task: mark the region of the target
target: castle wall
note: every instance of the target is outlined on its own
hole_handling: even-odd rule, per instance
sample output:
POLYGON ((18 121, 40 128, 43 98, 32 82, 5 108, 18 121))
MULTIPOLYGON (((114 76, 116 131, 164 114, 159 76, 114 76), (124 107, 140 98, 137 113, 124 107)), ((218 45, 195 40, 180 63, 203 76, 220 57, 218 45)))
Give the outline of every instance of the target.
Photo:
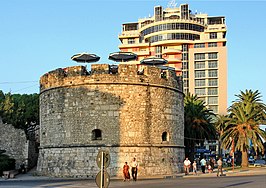
POLYGON ((24 130, 15 128, 10 124, 3 124, 1 117, 0 120, 0 149, 2 150, 6 150, 5 154, 9 156, 11 158, 15 159, 16 164, 15 169, 19 169, 21 164, 25 164, 26 168, 31 168, 35 166, 37 162, 38 154, 36 151, 35 142, 31 140, 28 140, 24 130))
POLYGON ((111 159, 111 164, 108 169, 112 176, 121 176, 124 161, 130 162, 136 156, 140 166, 139 175, 153 175, 172 174, 180 171, 184 155, 183 135, 184 131, 183 108, 183 97, 181 81, 176 75, 174 71, 165 71, 166 78, 161 76, 161 70, 155 67, 139 67, 135 65, 119 65, 117 74, 110 74, 109 65, 93 65, 90 73, 83 66, 70 67, 49 72, 41 77, 40 83, 41 87, 40 102, 40 152, 37 169, 42 174, 54 176, 81 177, 94 177, 99 170, 96 164, 96 157, 99 150, 104 148, 110 151, 111 159), (101 130, 102 136, 94 140, 93 132, 96 128, 101 130), (167 139, 163 141, 162 136, 165 131, 167 135, 167 139), (144 68, 143 75, 137 72, 144 68))

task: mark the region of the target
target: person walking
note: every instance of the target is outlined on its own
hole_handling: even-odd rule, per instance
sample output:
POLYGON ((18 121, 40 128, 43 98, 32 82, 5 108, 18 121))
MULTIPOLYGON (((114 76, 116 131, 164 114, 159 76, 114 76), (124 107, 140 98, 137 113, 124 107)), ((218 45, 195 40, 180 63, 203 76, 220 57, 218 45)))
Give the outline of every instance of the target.
POLYGON ((128 180, 129 182, 130 178, 129 168, 130 170, 130 168, 128 164, 127 163, 126 161, 123 167, 123 169, 124 181, 128 180))
POLYGON ((200 161, 202 173, 205 173, 206 163, 206 161, 204 157, 200 160, 200 161))
POLYGON ((131 168, 132 174, 131 172, 133 180, 136 181, 137 179, 138 164, 135 157, 134 157, 132 163, 131 164, 131 168))
POLYGON ((197 164, 195 160, 194 161, 192 165, 193 169, 194 176, 195 175, 197 175, 197 164))
POLYGON ((223 176, 222 163, 223 163, 221 158, 221 156, 217 162, 218 167, 217 174, 217 178, 219 175, 219 170, 221 173, 220 177, 221 176, 223 176))
POLYGON ((188 175, 189 173, 190 166, 191 164, 190 160, 186 157, 185 162, 184 160, 184 165, 185 175, 188 175))
POLYGON ((214 169, 214 166, 215 162, 213 158, 211 156, 210 160, 211 170, 212 173, 214 169))

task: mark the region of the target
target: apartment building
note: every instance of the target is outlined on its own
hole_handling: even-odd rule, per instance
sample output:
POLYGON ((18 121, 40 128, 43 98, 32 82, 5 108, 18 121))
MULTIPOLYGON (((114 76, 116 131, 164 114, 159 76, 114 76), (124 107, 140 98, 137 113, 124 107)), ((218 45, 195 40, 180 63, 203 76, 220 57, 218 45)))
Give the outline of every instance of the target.
POLYGON ((135 22, 122 24, 122 32, 119 36, 121 43, 119 46, 120 51, 132 52, 138 55, 138 60, 124 63, 129 63, 140 64, 140 60, 150 57, 157 57, 166 59, 169 62, 165 65, 175 69, 177 75, 182 75, 183 79, 184 93, 190 92, 199 96, 206 103, 208 108, 212 109, 217 114, 226 114, 227 104, 227 68, 226 25, 224 16, 210 16, 200 13, 192 13, 188 4, 182 4, 178 7, 170 7, 165 9, 161 6, 154 7, 154 15, 147 18, 142 18, 135 22))

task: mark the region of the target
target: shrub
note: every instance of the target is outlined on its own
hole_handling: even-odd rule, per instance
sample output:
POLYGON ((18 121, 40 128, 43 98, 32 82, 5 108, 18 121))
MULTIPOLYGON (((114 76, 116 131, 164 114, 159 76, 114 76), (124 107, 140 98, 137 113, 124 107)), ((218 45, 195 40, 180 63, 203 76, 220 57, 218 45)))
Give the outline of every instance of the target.
POLYGON ((6 152, 2 150, 0 152, 0 175, 2 175, 3 171, 15 169, 15 159, 10 158, 8 155, 2 153, 6 152))

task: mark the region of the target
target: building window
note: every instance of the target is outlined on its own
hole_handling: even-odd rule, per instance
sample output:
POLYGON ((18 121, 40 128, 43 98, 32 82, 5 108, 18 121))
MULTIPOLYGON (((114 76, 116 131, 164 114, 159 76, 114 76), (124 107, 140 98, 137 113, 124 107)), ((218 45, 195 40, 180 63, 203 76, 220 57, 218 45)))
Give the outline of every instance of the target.
POLYGON ((195 78, 200 78, 205 77, 205 70, 201 70, 203 71, 195 71, 195 78))
POLYGON ((159 58, 162 58, 162 46, 156 46, 155 51, 155 56, 159 58))
POLYGON ((217 68, 218 61, 209 61, 208 64, 208 68, 217 68))
POLYGON ((188 53, 182 53, 182 60, 188 60, 188 53))
POLYGON ((217 70, 209 70, 208 73, 208 77, 217 77, 218 75, 217 70))
POLYGON ((218 97, 208 97, 208 104, 218 104, 218 97))
POLYGON ((213 111, 213 113, 217 114, 218 112, 218 106, 216 105, 212 105, 208 107, 210 108, 209 109, 213 111))
POLYGON ((188 45, 187 44, 183 44, 182 47, 182 51, 184 52, 188 51, 188 45))
POLYGON ((182 69, 188 69, 188 62, 182 62, 182 69))
POLYGON ((205 43, 197 43, 199 44, 194 44, 194 48, 205 48, 205 43))
POLYGON ((162 135, 162 141, 164 142, 165 141, 169 141, 169 137, 167 132, 163 132, 162 135))
POLYGON ((128 44, 135 44, 135 39, 133 38, 129 38, 128 40, 128 44))
POLYGON ((206 102, 205 97, 199 97, 198 99, 204 102, 205 103, 206 102))
POLYGON ((201 94, 201 96, 206 94, 205 89, 206 88, 196 88, 195 90, 195 94, 200 96, 201 94))
POLYGON ((203 79, 198 79, 200 80, 195 80, 195 87, 198 87, 205 86, 205 80, 203 79))
POLYGON ((205 59, 205 54, 203 53, 198 53, 194 54, 194 59, 197 60, 201 60, 205 59))
POLYGON ((94 129, 92 132, 92 140, 102 140, 102 131, 99 129, 94 129))
POLYGON ((223 32, 223 38, 226 38, 226 32, 223 32))
POLYGON ((189 87, 189 85, 188 80, 184 80, 183 83, 184 88, 185 87, 189 87))
POLYGON ((211 32, 209 36, 210 36, 210 39, 217 39, 217 32, 211 32))
POLYGON ((208 86, 218 86, 218 79, 209 79, 208 84, 208 86))
POLYGON ((208 47, 217 47, 217 42, 210 42, 212 43, 208 43, 208 47))
POLYGON ((188 71, 183 71, 183 78, 188 78, 188 71))
POLYGON ((195 69, 201 69, 205 68, 205 62, 203 61, 197 61, 199 62, 195 62, 195 69))
POLYGON ((152 43, 165 40, 198 40, 200 39, 200 35, 187 33, 167 33, 169 34, 164 34, 152 36, 149 39, 149 41, 152 43))
POLYGON ((208 88, 208 95, 218 95, 218 88, 208 88))
POLYGON ((217 59, 218 57, 218 53, 214 53, 216 52, 212 53, 208 53, 208 59, 217 59))

